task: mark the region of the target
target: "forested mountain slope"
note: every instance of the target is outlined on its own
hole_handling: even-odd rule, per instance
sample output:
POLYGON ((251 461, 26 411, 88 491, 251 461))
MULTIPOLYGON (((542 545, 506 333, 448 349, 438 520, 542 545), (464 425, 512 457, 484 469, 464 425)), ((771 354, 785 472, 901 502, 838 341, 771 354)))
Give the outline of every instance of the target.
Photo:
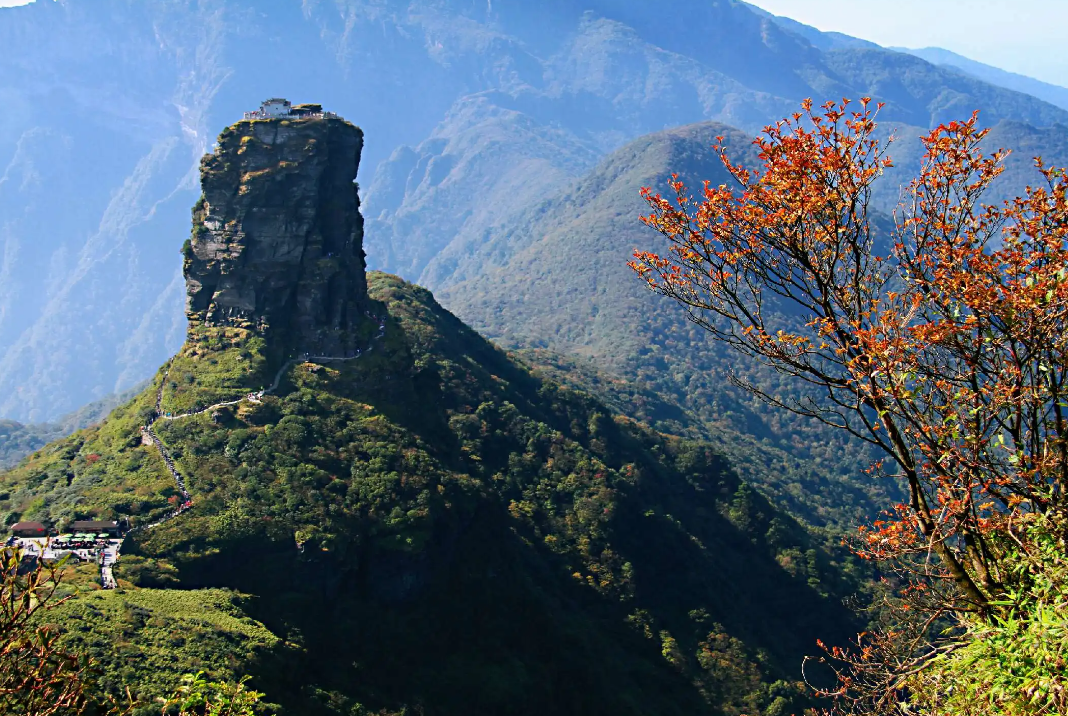
MULTIPOLYGON (((888 506, 893 487, 861 474, 873 457, 858 445, 829 430, 765 406, 727 383, 732 370, 772 392, 791 396, 797 387, 773 372, 710 341, 675 304, 657 299, 625 265, 634 248, 663 247, 662 238, 637 220, 647 207, 637 191, 644 185, 669 194, 668 180, 675 171, 695 190, 705 178, 715 186, 729 179, 711 144, 722 135, 735 161, 756 164, 750 138, 740 131, 717 124, 699 124, 645 136, 612 154, 584 177, 489 232, 481 240, 443 257, 428 269, 427 278, 449 308, 488 336, 510 345, 544 347, 559 353, 582 355, 595 366, 638 383, 687 409, 689 416, 646 414, 664 429, 694 428, 732 454, 747 476, 794 511, 812 521, 851 523, 888 506)), ((1033 177, 1029 156, 1044 151, 1049 162, 1068 164, 1068 146, 1060 129, 1040 130, 1018 123, 1002 122, 990 132, 988 147, 1016 147, 996 193, 1004 196, 1033 177)), ((883 179, 878 194, 884 206, 897 198, 899 185, 917 164, 916 143, 905 135, 891 147, 897 166, 883 179)), ((897 127, 899 134, 919 129, 897 127)))
MULTIPOLYGON (((725 460, 706 445, 665 438, 613 414, 591 398, 533 374, 445 312, 427 292, 386 275, 371 275, 370 293, 386 320, 385 331, 359 359, 337 364, 297 364, 286 372, 277 394, 211 415, 170 422, 159 429, 195 501, 193 509, 134 538, 116 570, 129 602, 141 610, 141 640, 98 650, 112 684, 121 674, 151 695, 188 664, 160 665, 153 631, 190 612, 173 600, 200 588, 231 589, 256 598, 202 597, 219 610, 218 629, 243 629, 242 636, 219 639, 201 628, 201 666, 216 674, 245 673, 289 714, 349 714, 356 702, 392 713, 419 706, 425 714, 514 713, 638 714, 787 713, 805 703, 797 686, 801 656, 812 651, 815 638, 842 639, 853 627, 839 599, 852 588, 841 563, 794 522, 741 483, 725 460)), ((175 488, 154 448, 143 445, 137 433, 164 377, 161 371, 150 388, 97 426, 45 447, 0 480, 4 510, 26 520, 126 516, 143 525, 166 511, 175 488)), ((253 341, 207 329, 192 338, 175 362, 209 403, 222 366, 268 366, 253 341)), ((238 395, 265 381, 242 367, 230 377, 238 395)), ((64 608, 75 611, 110 609, 87 591, 64 608)), ((83 623, 103 636, 114 625, 106 618, 83 623)), ((164 411, 179 395, 164 385, 164 411)))
POLYGON ((356 177, 363 143, 362 129, 315 106, 284 117, 245 119, 225 129, 200 168, 202 191, 182 253, 189 327, 183 348, 160 368, 149 387, 93 426, 42 447, 0 478, 0 514, 5 525, 27 520, 61 529, 78 519, 114 520, 130 527, 113 573, 119 589, 99 589, 93 562, 70 570, 70 600, 53 616, 68 645, 97 659, 105 689, 129 686, 144 703, 174 687, 180 672, 204 668, 213 679, 246 676, 287 714, 421 713, 432 714, 783 714, 811 705, 799 668, 819 637, 840 642, 859 626, 842 601, 867 585, 866 574, 828 535, 806 528, 743 482, 725 457, 707 443, 666 436, 536 372, 473 332, 423 290, 387 274, 365 275, 356 177))
POLYGON ((603 155, 648 132, 701 120, 717 120, 751 132, 793 110, 799 99, 870 95, 888 102, 885 118, 921 128, 980 108, 991 125, 1005 118, 1042 127, 1068 123, 1063 110, 908 56, 877 49, 825 49, 730 0, 686 0, 668 12, 639 0, 553 1, 532 5, 524 0, 358 0, 326 1, 176 0, 149 4, 130 0, 67 0, 0 9, 0 94, 5 106, 0 132, 0 415, 26 422, 44 422, 144 379, 180 345, 184 330, 179 258, 174 252, 196 193, 196 164, 211 142, 212 131, 269 97, 313 98, 356 120, 369 132, 364 174, 370 264, 417 280, 466 246, 476 245, 488 230, 590 169, 603 155))

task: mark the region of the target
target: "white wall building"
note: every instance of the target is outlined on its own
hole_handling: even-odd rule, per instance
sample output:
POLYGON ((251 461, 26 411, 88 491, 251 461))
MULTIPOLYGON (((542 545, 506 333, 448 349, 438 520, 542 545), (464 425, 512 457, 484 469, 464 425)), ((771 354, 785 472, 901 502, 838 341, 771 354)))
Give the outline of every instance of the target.
POLYGON ((271 98, 261 103, 260 109, 249 112, 244 112, 244 119, 269 119, 289 117, 292 112, 292 107, 290 102, 282 98, 271 98))
POLYGON ((272 98, 263 102, 258 110, 244 113, 244 120, 259 120, 285 118, 298 119, 334 119, 339 118, 338 114, 323 111, 320 104, 306 104, 295 107, 287 100, 282 98, 272 98))
POLYGON ((267 117, 275 117, 288 116, 291 112, 291 103, 285 99, 277 98, 273 98, 267 100, 261 104, 260 112, 267 117))

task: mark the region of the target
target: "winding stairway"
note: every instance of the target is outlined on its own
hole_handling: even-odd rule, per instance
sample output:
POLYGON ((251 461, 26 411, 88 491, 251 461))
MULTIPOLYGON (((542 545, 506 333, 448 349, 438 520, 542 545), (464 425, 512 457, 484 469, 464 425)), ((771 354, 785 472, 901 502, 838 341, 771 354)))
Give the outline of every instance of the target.
MULTIPOLYGON (((246 395, 240 399, 217 403, 196 411, 175 415, 164 415, 162 409, 163 390, 168 378, 170 365, 165 369, 157 391, 154 414, 150 422, 141 429, 142 439, 152 444, 156 448, 173 478, 182 497, 182 501, 178 508, 155 522, 134 527, 128 533, 134 533, 153 528, 178 516, 193 506, 192 497, 187 489, 184 477, 178 469, 172 456, 155 431, 154 426, 161 420, 172 421, 197 416, 220 408, 239 404, 243 402, 258 403, 266 395, 273 394, 279 387, 282 378, 296 363, 307 362, 316 363, 345 362, 359 359, 374 348, 373 344, 364 351, 357 350, 355 354, 350 356, 313 356, 306 353, 289 359, 279 368, 270 387, 246 395)), ((104 578, 104 588, 115 588, 115 581, 110 575, 110 565, 104 578)), ((371 342, 377 341, 385 335, 385 324, 384 319, 379 318, 379 332, 371 342)))

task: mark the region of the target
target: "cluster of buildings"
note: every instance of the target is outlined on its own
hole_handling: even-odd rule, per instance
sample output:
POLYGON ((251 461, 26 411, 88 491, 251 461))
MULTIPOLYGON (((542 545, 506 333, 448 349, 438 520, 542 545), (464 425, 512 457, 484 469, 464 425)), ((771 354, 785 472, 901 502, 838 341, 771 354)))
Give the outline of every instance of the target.
POLYGON ((62 534, 56 535, 42 523, 33 521, 23 521, 11 526, 11 534, 6 544, 18 548, 21 552, 22 564, 19 568, 31 569, 38 561, 54 563, 64 559, 70 559, 82 563, 96 563, 100 569, 100 582, 105 589, 115 589, 117 585, 112 569, 118 559, 126 527, 125 522, 82 520, 70 523, 62 534))
MULTIPOLYGON (((97 521, 85 520, 83 521, 74 521, 68 526, 67 533, 83 535, 89 534, 109 538, 120 537, 124 531, 122 525, 114 521, 97 521)), ((11 530, 12 536, 18 538, 48 538, 52 533, 43 523, 34 521, 23 521, 12 525, 11 530)))
POLYGON ((340 119, 339 115, 331 112, 325 112, 320 104, 302 104, 294 106, 289 101, 282 98, 272 98, 263 102, 258 110, 243 113, 246 120, 281 119, 340 119))

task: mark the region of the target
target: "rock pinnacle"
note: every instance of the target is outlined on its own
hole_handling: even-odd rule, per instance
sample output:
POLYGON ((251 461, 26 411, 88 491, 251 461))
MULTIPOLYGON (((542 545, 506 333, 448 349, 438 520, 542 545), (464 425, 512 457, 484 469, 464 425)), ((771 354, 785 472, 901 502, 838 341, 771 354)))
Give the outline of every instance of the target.
POLYGON ((204 326, 238 326, 262 334, 276 351, 341 352, 353 344, 353 335, 368 305, 363 247, 363 223, 355 181, 363 143, 362 131, 345 120, 321 111, 239 121, 221 132, 215 151, 201 160, 202 197, 193 209, 193 234, 183 249, 190 332, 204 326))

